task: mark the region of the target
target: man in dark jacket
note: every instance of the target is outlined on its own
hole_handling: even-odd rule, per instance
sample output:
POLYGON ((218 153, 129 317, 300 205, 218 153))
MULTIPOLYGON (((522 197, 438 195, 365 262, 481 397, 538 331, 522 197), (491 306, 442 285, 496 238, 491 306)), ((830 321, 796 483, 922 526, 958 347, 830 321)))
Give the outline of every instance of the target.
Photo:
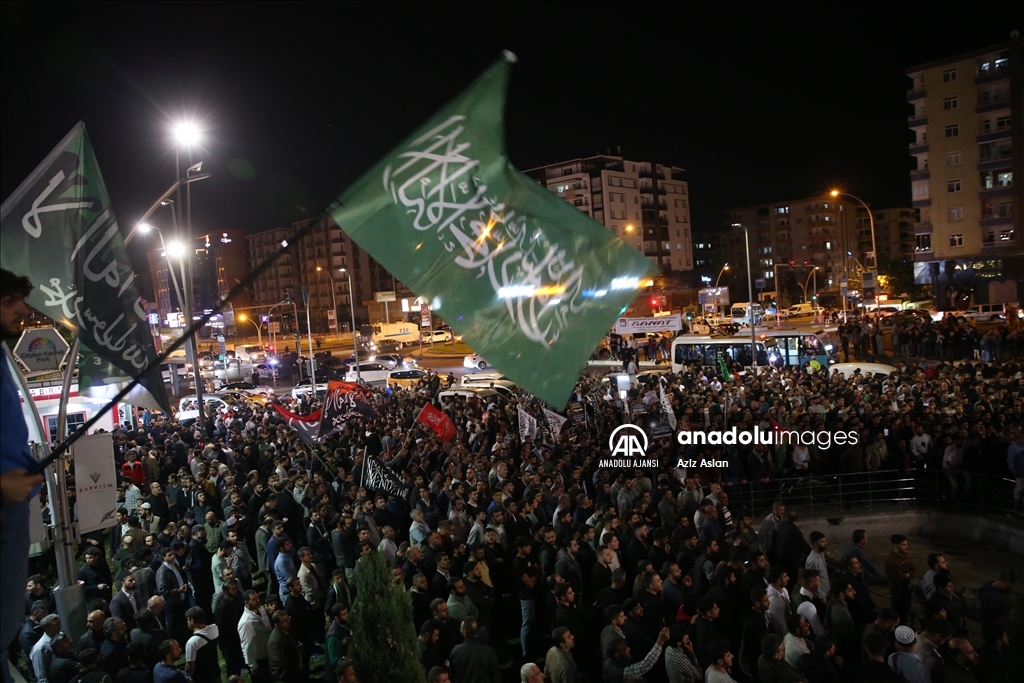
POLYGON ((273 629, 268 641, 268 654, 270 673, 274 683, 296 683, 307 680, 307 673, 303 671, 299 644, 290 636, 291 618, 285 610, 277 610, 272 616, 273 629))
POLYGON ((761 655, 758 661, 758 683, 807 683, 806 679, 799 674, 792 666, 785 661, 785 650, 782 637, 774 633, 765 636, 761 644, 761 655))
POLYGON ((500 683, 500 675, 496 651, 491 647, 482 643, 477 637, 477 622, 472 619, 466 619, 462 625, 462 634, 465 641, 453 649, 449 658, 452 680, 461 683, 500 683))
POLYGON ((244 612, 244 602, 236 581, 224 584, 222 592, 215 598, 214 621, 219 630, 218 645, 224 657, 227 675, 240 675, 243 662, 243 656, 240 639, 237 628, 244 612))
POLYGON ((787 512, 787 519, 780 523, 776 532, 774 545, 778 560, 778 564, 786 569, 790 577, 799 577, 799 568, 803 566, 803 561, 811 549, 802 532, 797 526, 798 515, 796 510, 790 508, 787 512))
POLYGON ((768 613, 770 603, 766 590, 759 588, 753 588, 749 595, 752 606, 744 618, 742 642, 740 653, 740 660, 743 671, 753 680, 757 680, 758 660, 761 654, 761 643, 770 632, 768 613))

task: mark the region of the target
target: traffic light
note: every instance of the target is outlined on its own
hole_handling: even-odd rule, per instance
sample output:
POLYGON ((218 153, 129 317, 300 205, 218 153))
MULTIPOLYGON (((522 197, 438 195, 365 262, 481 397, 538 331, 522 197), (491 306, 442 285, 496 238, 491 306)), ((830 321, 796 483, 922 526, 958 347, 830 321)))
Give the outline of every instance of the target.
POLYGON ((809 261, 808 260, 804 260, 803 264, 804 266, 808 266, 809 265, 809 261))
POLYGON ((658 302, 658 301, 657 297, 652 297, 651 302, 652 307, 657 306, 658 302))
POLYGON ((795 265, 795 260, 790 260, 790 264, 791 266, 795 265))
POLYGON ((285 295, 283 303, 286 304, 290 304, 291 302, 291 289, 285 289, 285 295))

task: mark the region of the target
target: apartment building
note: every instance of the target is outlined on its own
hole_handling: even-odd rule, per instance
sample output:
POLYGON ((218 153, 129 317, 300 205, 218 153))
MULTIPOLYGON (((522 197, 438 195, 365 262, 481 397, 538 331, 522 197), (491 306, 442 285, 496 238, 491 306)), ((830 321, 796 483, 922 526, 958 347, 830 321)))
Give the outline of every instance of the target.
POLYGON ((913 260, 915 253, 915 224, 919 222, 919 209, 907 206, 871 209, 874 216, 876 245, 878 252, 878 259, 880 263, 890 260, 913 260))
POLYGON ((871 249, 870 218, 860 203, 842 196, 836 198, 825 195, 782 202, 774 202, 726 210, 724 230, 717 233, 720 246, 721 262, 711 261, 703 274, 715 279, 726 262, 730 267, 729 274, 721 280, 746 291, 746 260, 744 227, 749 231, 750 259, 753 280, 764 279, 764 291, 775 291, 774 268, 793 268, 802 283, 814 266, 818 266, 817 283, 819 291, 838 290, 842 278, 856 279, 859 265, 864 264, 871 249))
POLYGON ((694 269, 688 186, 683 168, 650 162, 627 160, 621 156, 607 154, 570 160, 538 167, 524 172, 560 197, 605 226, 629 245, 645 255, 663 271, 690 271, 694 269))
POLYGON ((910 175, 913 206, 921 212, 915 228, 915 278, 918 284, 930 285, 941 306, 954 305, 954 298, 973 297, 976 302, 1015 301, 1021 296, 1017 287, 1024 271, 1022 260, 1021 210, 1024 187, 1021 180, 1024 169, 1024 110, 1022 106, 1022 45, 1018 35, 1010 42, 906 69, 911 85, 906 98, 913 110, 907 122, 914 138, 909 150, 916 163, 910 175))
POLYGON ((415 295, 339 228, 331 217, 317 219, 310 232, 300 239, 295 239, 295 234, 309 223, 301 221, 287 228, 279 228, 250 235, 245 239, 249 268, 254 269, 287 242, 288 248, 266 271, 256 278, 253 289, 254 307, 260 314, 284 299, 286 290, 291 290, 296 306, 291 310, 284 305, 274 311, 274 320, 279 323, 281 332, 295 332, 294 309, 299 311, 298 329, 305 331, 306 326, 301 287, 307 287, 309 294, 310 325, 314 333, 327 333, 336 329, 348 329, 353 311, 357 325, 390 317, 391 322, 407 319, 412 305, 410 301, 415 295), (387 310, 376 302, 376 293, 396 291, 396 300, 387 310), (349 292, 349 274, 353 290, 349 292))

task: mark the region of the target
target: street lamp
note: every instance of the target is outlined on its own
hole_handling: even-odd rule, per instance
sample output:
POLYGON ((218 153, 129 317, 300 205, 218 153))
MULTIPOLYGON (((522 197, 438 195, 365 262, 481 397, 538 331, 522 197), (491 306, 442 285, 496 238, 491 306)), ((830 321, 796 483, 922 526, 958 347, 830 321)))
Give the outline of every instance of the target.
POLYGON ((348 289, 352 337, 353 335, 354 356, 357 378, 357 382, 361 382, 361 374, 359 364, 358 345, 355 326, 353 292, 352 281, 350 272, 345 267, 338 270, 346 275, 348 280, 348 289))
POLYGON ((258 322, 247 317, 247 315, 243 313, 244 314, 239 314, 238 319, 242 321, 248 321, 255 325, 257 330, 258 336, 258 345, 262 348, 262 338, 261 323, 258 322))
POLYGON ((804 295, 804 301, 806 302, 808 298, 807 295, 807 287, 810 282, 811 278, 816 276, 816 273, 819 267, 814 266, 802 286, 802 290, 804 295))
POLYGON ((719 285, 720 280, 722 276, 722 274, 730 268, 728 263, 725 263, 720 272, 716 280, 715 285, 716 290, 719 285))
POLYGON ((833 198, 844 196, 848 197, 858 202, 867 212, 869 219, 871 242, 872 249, 870 262, 871 264, 872 282, 874 283, 877 279, 877 255, 876 246, 875 227, 873 213, 866 203, 862 200, 854 195, 836 190, 832 190, 830 194, 833 198))
MULTIPOLYGON (((331 283, 332 299, 334 310, 334 322, 337 330, 339 326, 337 321, 338 309, 336 301, 336 285, 329 271, 325 271, 318 265, 315 270, 319 273, 323 272, 329 279, 331 283)), ((330 321, 329 319, 328 324, 329 326, 330 321)))

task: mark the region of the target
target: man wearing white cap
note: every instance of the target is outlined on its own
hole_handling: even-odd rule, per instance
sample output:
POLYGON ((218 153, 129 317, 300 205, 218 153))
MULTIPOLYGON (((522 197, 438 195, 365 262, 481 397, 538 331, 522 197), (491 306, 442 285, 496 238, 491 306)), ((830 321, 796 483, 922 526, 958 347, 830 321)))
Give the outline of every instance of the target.
POLYGON ((917 635, 913 629, 907 626, 899 626, 894 632, 897 649, 888 659, 888 664, 893 671, 900 675, 909 683, 931 683, 930 673, 925 667, 916 651, 917 635))

